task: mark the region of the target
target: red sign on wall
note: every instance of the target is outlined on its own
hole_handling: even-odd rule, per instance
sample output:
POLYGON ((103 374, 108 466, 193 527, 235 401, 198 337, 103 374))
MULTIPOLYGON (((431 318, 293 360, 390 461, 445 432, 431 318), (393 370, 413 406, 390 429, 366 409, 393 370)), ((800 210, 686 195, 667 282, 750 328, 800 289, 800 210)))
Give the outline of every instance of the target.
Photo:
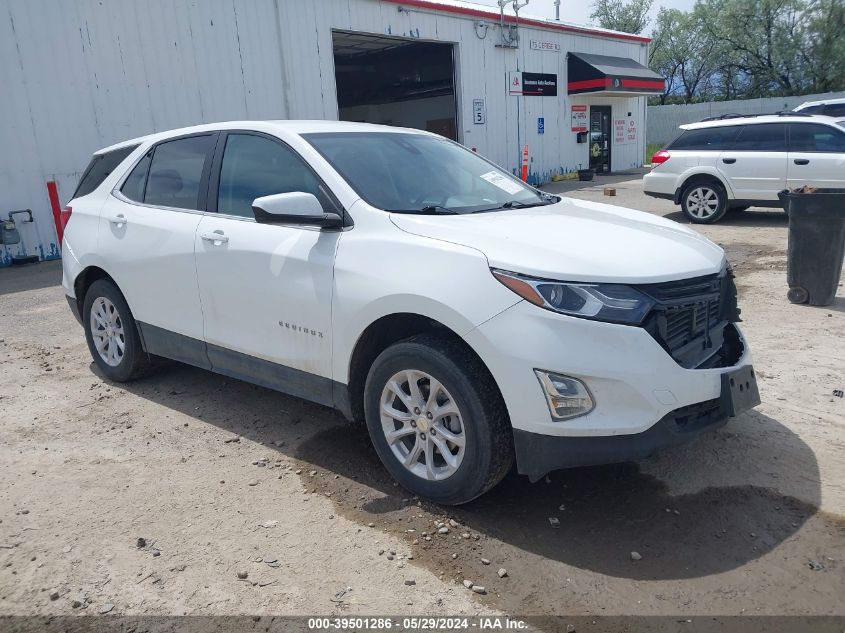
POLYGON ((586 132, 588 129, 587 105, 571 105, 571 131, 576 132, 586 132))

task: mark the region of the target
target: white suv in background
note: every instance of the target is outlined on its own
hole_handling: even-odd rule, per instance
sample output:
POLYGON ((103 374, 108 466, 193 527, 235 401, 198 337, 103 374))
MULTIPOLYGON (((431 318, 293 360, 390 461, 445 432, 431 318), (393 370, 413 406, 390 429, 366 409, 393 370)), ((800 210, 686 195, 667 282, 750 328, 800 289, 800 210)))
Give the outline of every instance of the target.
POLYGON ((845 98, 823 100, 804 102, 791 111, 798 113, 822 115, 829 116, 840 119, 845 118, 845 98))
POLYGON ((747 117, 736 115, 681 126, 682 134, 652 157, 652 169, 643 179, 644 194, 673 200, 691 222, 710 224, 719 221, 728 210, 744 210, 752 206, 781 207, 777 194, 784 189, 810 185, 820 188, 845 188, 845 121, 829 117, 800 114, 782 114, 747 117))
POLYGON ((442 503, 465 503, 494 486, 513 465, 534 480, 555 469, 639 458, 713 428, 759 402, 748 348, 737 325, 736 289, 722 249, 690 229, 659 217, 596 203, 557 198, 538 191, 456 143, 426 132, 354 123, 289 121, 213 124, 147 136, 97 152, 64 216, 63 284, 71 309, 81 321, 95 365, 108 380, 127 381, 145 374, 154 357, 166 357, 326 405, 367 424, 349 432, 368 432, 382 463, 407 490, 442 503))

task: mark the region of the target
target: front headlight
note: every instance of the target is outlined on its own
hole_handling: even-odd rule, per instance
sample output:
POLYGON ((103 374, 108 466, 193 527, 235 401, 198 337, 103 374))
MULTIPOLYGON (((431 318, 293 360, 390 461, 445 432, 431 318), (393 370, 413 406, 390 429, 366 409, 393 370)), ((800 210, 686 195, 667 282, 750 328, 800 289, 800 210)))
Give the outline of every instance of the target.
POLYGON ((654 305, 653 300, 633 287, 615 284, 596 284, 559 282, 539 279, 501 270, 491 269, 492 274, 504 285, 528 301, 544 308, 567 315, 621 324, 639 325, 654 305))

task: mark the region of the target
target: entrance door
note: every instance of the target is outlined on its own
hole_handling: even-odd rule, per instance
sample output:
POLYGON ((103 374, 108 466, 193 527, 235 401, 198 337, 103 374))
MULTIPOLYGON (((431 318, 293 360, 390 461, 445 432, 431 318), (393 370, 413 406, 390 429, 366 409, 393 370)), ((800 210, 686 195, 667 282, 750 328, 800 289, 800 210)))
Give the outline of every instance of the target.
POLYGON ((596 173, 609 173, 611 169, 611 106, 590 106, 590 168, 594 169, 596 173))

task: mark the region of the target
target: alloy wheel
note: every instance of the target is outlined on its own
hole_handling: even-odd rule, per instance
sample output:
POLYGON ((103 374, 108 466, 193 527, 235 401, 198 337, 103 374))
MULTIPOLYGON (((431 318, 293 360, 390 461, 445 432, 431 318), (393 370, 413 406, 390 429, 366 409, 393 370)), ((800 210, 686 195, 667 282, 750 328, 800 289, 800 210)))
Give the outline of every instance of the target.
POLYGON ((690 191, 687 195, 686 203, 688 212, 696 218, 704 220, 709 218, 716 214, 720 206, 719 194, 712 188, 704 186, 700 186, 690 191))
POLYGON ((108 365, 112 367, 118 366, 121 362, 125 353, 126 343, 125 333, 122 320, 119 313, 114 305, 108 298, 98 297, 92 305, 90 315, 90 327, 94 345, 101 359, 108 365))
POLYGON ((462 416, 452 395, 436 378, 425 372, 417 370, 405 370, 395 374, 387 382, 380 397, 380 416, 382 429, 391 451, 403 467, 420 478, 433 481, 447 479, 459 469, 465 453, 466 437, 462 416))

